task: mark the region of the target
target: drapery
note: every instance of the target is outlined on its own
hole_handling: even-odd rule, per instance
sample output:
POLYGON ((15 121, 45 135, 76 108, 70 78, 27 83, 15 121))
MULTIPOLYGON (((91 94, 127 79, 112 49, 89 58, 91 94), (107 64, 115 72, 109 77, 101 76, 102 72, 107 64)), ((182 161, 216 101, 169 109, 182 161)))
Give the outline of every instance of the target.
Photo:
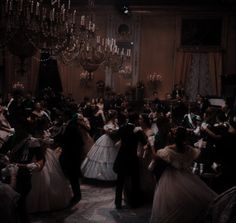
POLYGON ((192 53, 190 52, 178 51, 176 54, 176 67, 175 71, 174 84, 183 84, 185 87, 186 80, 188 76, 190 69, 192 61, 192 53))
POLYGON ((208 53, 193 53, 192 55, 192 59, 190 71, 189 70, 188 76, 185 83, 185 92, 187 96, 190 101, 195 101, 196 99, 197 94, 203 95, 204 96, 208 95, 212 95, 212 89, 213 89, 212 85, 213 85, 211 81, 210 82, 209 66, 208 53))
POLYGON ((213 90, 212 94, 218 96, 222 95, 221 94, 221 84, 222 66, 222 53, 220 52, 210 52, 208 55, 209 63, 209 67, 210 79, 212 83, 213 89, 213 90))
POLYGON ((30 59, 30 65, 28 79, 28 87, 29 91, 30 91, 34 94, 36 91, 37 84, 39 71, 40 61, 40 56, 41 54, 39 49, 34 56, 30 59))
POLYGON ((190 101, 194 101, 196 94, 201 94, 204 96, 208 95, 221 96, 221 86, 222 64, 222 53, 217 51, 218 52, 207 52, 209 51, 201 52, 196 51, 190 52, 178 51, 176 54, 176 68, 175 73, 174 84, 183 84, 187 95, 190 101))

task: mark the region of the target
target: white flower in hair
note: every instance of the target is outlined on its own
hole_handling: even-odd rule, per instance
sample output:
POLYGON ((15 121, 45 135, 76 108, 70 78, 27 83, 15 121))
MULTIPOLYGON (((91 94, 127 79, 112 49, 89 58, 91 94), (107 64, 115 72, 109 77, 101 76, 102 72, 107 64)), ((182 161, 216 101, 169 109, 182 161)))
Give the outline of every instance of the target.
POLYGON ((135 127, 133 131, 135 133, 139 131, 140 131, 144 130, 140 127, 135 127))

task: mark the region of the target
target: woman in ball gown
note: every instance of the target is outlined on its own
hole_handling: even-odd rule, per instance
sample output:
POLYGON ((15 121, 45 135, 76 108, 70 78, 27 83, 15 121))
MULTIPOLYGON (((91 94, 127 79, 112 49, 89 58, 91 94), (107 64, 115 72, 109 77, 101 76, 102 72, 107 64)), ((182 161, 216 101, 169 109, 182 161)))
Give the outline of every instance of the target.
POLYGON ((204 222, 203 219, 208 206, 211 201, 213 201, 217 194, 213 191, 197 176, 191 173, 189 169, 194 159, 198 157, 200 153, 199 149, 191 147, 185 144, 185 140, 186 130, 182 127, 177 127, 174 131, 174 137, 175 143, 157 151, 155 155, 156 159, 161 159, 165 161, 169 164, 164 170, 156 187, 155 192, 150 223, 199 223, 204 222))
POLYGON ((81 170, 84 177, 87 178, 108 181, 115 181, 117 177, 113 170, 113 165, 118 152, 118 149, 113 138, 113 137, 118 129, 118 127, 116 119, 116 111, 114 110, 109 110, 108 113, 108 120, 109 120, 105 126, 104 124, 104 129, 105 133, 99 138, 97 140, 92 147, 88 153, 86 157, 81 166, 81 170))
POLYGON ((67 207, 70 203, 72 196, 72 192, 70 188, 69 183, 65 177, 63 173, 58 159, 60 154, 60 147, 54 150, 50 149, 52 141, 46 133, 41 143, 45 145, 45 163, 42 169, 39 171, 32 172, 32 188, 27 198, 27 209, 29 213, 52 211, 62 209, 67 207))
POLYGON ((34 137, 40 137, 45 127, 49 125, 51 121, 51 119, 49 115, 43 108, 41 103, 40 102, 36 102, 38 103, 35 103, 35 107, 31 114, 27 118, 28 121, 31 125, 31 130, 34 135, 34 137))

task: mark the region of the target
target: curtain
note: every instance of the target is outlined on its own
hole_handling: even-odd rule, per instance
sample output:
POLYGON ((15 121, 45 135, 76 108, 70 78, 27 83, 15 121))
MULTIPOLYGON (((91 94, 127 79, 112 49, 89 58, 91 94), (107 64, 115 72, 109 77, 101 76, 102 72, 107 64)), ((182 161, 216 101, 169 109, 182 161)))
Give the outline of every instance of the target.
POLYGON ((39 68, 39 72, 37 88, 38 93, 42 92, 44 89, 49 87, 55 92, 62 92, 62 85, 60 76, 57 63, 57 60, 51 57, 49 53, 43 53, 41 56, 41 61, 42 61, 39 68), (47 59, 42 59, 45 58, 47 59))
POLYGON ((185 91, 189 101, 195 101, 196 99, 197 94, 200 94, 204 96, 208 95, 212 95, 212 84, 210 80, 209 70, 209 66, 208 53, 193 53, 192 56, 191 66, 190 67, 189 72, 186 79, 185 86, 185 91))
POLYGON ((186 52, 180 51, 176 53, 176 66, 175 73, 174 84, 182 84, 184 87, 188 76, 189 71, 190 71, 192 59, 192 53, 190 52, 186 52))
POLYGON ((182 83, 186 91, 186 95, 187 95, 190 101, 195 100, 196 94, 200 94, 204 96, 208 95, 221 96, 221 86, 222 64, 222 52, 207 52, 203 53, 193 52, 187 52, 179 51, 176 55, 176 69, 175 73, 174 84, 180 84, 182 83))
POLYGON ((211 52, 208 54, 209 62, 209 68, 210 80, 212 84, 213 88, 212 91, 213 95, 218 96, 222 95, 221 94, 221 84, 222 66, 222 53, 220 52, 211 52))
POLYGON ((33 94, 33 96, 36 92, 38 78, 39 72, 40 61, 41 53, 39 49, 34 56, 33 55, 31 59, 30 60, 30 66, 28 74, 28 90, 32 92, 33 94))

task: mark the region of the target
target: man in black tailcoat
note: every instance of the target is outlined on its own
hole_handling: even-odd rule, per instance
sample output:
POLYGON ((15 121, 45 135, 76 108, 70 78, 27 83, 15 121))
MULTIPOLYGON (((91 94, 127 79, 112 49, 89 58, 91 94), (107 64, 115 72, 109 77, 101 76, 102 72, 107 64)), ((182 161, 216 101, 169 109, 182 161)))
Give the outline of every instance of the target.
POLYGON ((81 162, 82 148, 84 144, 81 133, 78 127, 77 118, 77 113, 70 110, 65 110, 64 113, 65 122, 63 128, 62 133, 55 138, 57 138, 56 140, 62 148, 62 152, 59 160, 63 171, 70 182, 72 189, 74 195, 71 201, 71 205, 72 205, 80 201, 81 197, 81 195, 80 184, 79 179, 81 175, 81 169, 80 171, 81 162))
POLYGON ((122 207, 122 194, 124 186, 127 182, 131 183, 130 187, 126 194, 127 196, 127 200, 128 204, 132 207, 137 207, 140 203, 141 198, 140 197, 139 174, 139 161, 137 155, 137 151, 138 143, 141 142, 143 146, 147 144, 147 139, 144 133, 140 127, 138 130, 137 124, 139 119, 139 115, 132 111, 129 115, 128 122, 119 128, 118 134, 121 141, 121 145, 113 167, 114 170, 117 174, 116 190, 115 201, 116 208, 119 209, 122 207))

